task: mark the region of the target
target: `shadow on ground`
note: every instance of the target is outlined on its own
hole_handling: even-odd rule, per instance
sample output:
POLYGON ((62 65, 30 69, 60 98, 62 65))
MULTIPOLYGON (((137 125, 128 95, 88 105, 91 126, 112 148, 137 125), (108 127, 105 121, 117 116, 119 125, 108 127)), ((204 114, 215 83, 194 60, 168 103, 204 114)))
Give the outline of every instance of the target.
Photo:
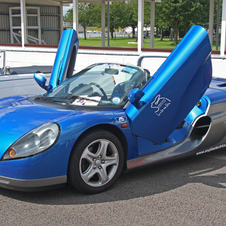
POLYGON ((199 183, 218 188, 226 188, 223 184, 226 184, 226 171, 224 168, 223 172, 217 172, 226 166, 226 149, 222 149, 211 153, 181 160, 162 165, 144 169, 121 175, 121 176, 115 185, 105 192, 93 195, 82 194, 74 190, 68 186, 58 189, 39 192, 31 192, 33 193, 13 191, 1 188, 0 189, 0 195, 26 202, 39 203, 37 204, 60 205, 70 205, 94 203, 112 202, 122 200, 126 200, 153 195, 169 191, 180 187, 190 183, 199 183))

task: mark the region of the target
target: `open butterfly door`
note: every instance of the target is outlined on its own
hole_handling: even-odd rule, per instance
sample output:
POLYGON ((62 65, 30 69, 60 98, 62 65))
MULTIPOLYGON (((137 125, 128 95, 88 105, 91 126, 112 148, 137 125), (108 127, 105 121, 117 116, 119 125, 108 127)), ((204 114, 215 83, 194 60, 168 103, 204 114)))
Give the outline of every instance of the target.
POLYGON ((211 47, 208 35, 205 29, 199 26, 192 26, 192 27, 171 54, 153 76, 141 90, 132 90, 129 96, 131 103, 125 111, 129 118, 132 132, 135 135, 158 144, 163 143, 167 138, 178 126, 201 98, 210 84, 212 77, 211 52, 211 47), (138 101, 133 101, 134 96, 139 98, 138 101))
POLYGON ((50 82, 49 83, 48 90, 50 90, 54 88, 68 78, 72 76, 76 60, 79 44, 77 33, 74 29, 67 29, 62 33, 60 41, 58 47, 58 49, 53 67, 51 74, 50 82))

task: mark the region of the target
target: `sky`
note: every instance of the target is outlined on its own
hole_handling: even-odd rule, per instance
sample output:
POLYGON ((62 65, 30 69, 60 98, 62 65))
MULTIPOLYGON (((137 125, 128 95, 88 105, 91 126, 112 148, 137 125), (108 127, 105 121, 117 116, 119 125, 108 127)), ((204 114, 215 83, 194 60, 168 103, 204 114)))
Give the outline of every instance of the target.
POLYGON ((63 15, 65 15, 67 11, 67 10, 71 8, 73 4, 70 4, 70 6, 63 6, 63 15))

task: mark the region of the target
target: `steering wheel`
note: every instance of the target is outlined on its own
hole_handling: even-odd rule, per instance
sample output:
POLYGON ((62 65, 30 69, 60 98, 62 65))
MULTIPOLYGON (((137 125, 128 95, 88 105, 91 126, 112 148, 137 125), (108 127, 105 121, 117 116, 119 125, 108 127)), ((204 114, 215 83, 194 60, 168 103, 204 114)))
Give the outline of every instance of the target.
POLYGON ((106 94, 102 87, 100 87, 100 85, 96 83, 93 82, 88 85, 91 85, 96 86, 102 93, 103 95, 103 99, 107 100, 108 99, 106 94))

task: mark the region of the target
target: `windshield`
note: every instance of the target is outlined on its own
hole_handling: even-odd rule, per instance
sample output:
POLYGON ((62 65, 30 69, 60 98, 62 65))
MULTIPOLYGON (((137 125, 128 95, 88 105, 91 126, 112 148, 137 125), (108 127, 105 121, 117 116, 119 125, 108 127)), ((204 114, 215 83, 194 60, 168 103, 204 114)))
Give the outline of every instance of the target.
POLYGON ((123 65, 119 64, 107 64, 96 64, 84 69, 76 74, 71 78, 65 81, 49 93, 45 95, 48 98, 50 98, 55 101, 66 102, 75 105, 96 106, 121 105, 125 104, 128 98, 129 91, 134 88, 141 88, 145 84, 149 77, 147 73, 139 68, 132 66, 123 65))

